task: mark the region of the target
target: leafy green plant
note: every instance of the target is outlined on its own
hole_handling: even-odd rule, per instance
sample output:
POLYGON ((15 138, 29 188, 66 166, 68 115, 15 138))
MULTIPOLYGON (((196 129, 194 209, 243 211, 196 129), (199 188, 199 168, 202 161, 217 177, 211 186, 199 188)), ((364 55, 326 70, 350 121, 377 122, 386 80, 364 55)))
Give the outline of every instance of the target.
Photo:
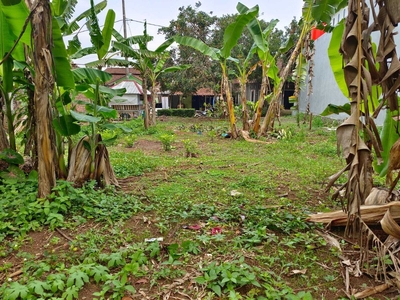
POLYGON ((207 266, 202 268, 203 275, 195 279, 197 283, 201 284, 205 284, 208 288, 215 292, 219 297, 224 293, 228 292, 233 291, 238 288, 249 284, 257 287, 261 287, 253 268, 245 263, 243 257, 238 258, 240 259, 229 262, 223 262, 219 265, 213 262, 207 266))
POLYGON ((115 145, 117 140, 117 134, 114 130, 106 129, 101 131, 102 141, 105 145, 110 146, 115 145))
POLYGON ((134 135, 131 134, 129 135, 124 136, 123 140, 124 142, 124 146, 128 148, 133 147, 135 140, 136 142, 137 137, 134 135))
POLYGON ((186 157, 198 157, 199 151, 195 143, 188 139, 186 139, 182 141, 184 145, 185 149, 186 157))
POLYGON ((172 149, 172 145, 175 140, 175 136, 172 134, 162 134, 158 137, 162 144, 165 151, 171 151, 172 149))
POLYGON ((209 137, 211 142, 215 142, 214 141, 217 135, 217 132, 215 130, 211 130, 207 132, 207 136, 209 137))
POLYGON ((101 291, 93 293, 94 299, 102 300, 109 299, 120 299, 126 295, 126 293, 131 293, 133 296, 136 292, 135 288, 131 285, 129 283, 126 275, 121 276, 120 272, 115 274, 111 274, 107 276, 107 279, 104 283, 101 291))
POLYGON ((119 252, 115 252, 115 253, 108 254, 104 253, 100 255, 99 259, 102 261, 107 262, 107 266, 110 268, 113 268, 121 266, 126 264, 125 257, 124 259, 123 253, 119 252))
POLYGON ((114 166, 114 171, 116 175, 120 178, 124 178, 130 176, 138 176, 144 174, 142 173, 150 172, 155 169, 157 165, 157 161, 154 159, 147 159, 145 154, 142 151, 136 150, 132 151, 125 153, 117 152, 112 154, 111 159, 110 157, 111 162, 114 166))

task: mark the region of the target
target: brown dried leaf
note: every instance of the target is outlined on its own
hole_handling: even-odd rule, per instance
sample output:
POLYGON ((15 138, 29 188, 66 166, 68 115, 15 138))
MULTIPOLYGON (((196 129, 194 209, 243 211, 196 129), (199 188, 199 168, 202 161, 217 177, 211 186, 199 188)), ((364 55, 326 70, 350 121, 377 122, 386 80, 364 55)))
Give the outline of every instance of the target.
POLYGON ((374 287, 367 288, 367 289, 361 292, 357 293, 353 295, 356 299, 365 298, 382 292, 386 290, 392 286, 392 285, 388 283, 384 283, 384 284, 374 287))
POLYGON ((389 208, 380 222, 383 230, 384 230, 384 232, 398 239, 400 239, 400 227, 397 223, 393 218, 391 213, 391 209, 389 208))

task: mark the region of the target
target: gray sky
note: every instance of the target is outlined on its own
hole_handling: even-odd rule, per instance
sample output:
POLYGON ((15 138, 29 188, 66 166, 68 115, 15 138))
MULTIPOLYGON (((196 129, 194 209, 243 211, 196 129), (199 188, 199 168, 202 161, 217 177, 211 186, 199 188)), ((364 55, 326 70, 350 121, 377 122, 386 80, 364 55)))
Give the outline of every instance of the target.
MULTIPOLYGON (((194 8, 197 1, 193 0, 143 0, 137 1, 129 0, 125 0, 126 14, 126 18, 134 20, 127 23, 127 36, 143 34, 143 22, 146 20, 148 24, 147 28, 148 34, 154 37, 154 41, 149 44, 149 48, 155 48, 164 41, 164 36, 158 35, 157 31, 159 27, 151 24, 163 26, 168 26, 171 20, 176 19, 179 13, 179 8, 183 6, 187 7, 190 5, 194 8)), ((260 17, 266 21, 273 19, 279 19, 278 28, 282 29, 289 24, 294 16, 299 21, 303 0, 265 0, 261 1, 251 0, 242 0, 241 2, 250 8, 258 4, 259 5, 260 17)), ((199 10, 218 16, 237 13, 236 6, 239 1, 235 0, 200 0, 201 4, 199 10)), ((108 7, 99 15, 100 25, 108 9, 113 9, 116 14, 116 20, 114 28, 122 34, 122 0, 108 0, 108 7)), ((76 13, 82 12, 90 8, 90 1, 79 1, 76 9, 76 13)), ((89 37, 83 32, 80 36, 83 46, 89 46, 89 37)), ((79 60, 79 64, 86 60, 79 60)), ((95 4, 101 1, 95 0, 95 4)))

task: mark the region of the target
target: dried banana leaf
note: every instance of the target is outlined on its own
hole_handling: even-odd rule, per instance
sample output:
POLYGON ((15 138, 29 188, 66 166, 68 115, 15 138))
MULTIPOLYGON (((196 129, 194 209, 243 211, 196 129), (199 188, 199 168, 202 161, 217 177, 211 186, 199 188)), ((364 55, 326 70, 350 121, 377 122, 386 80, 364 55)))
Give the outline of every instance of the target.
POLYGON ((389 208, 380 222, 383 230, 389 235, 394 237, 398 239, 400 239, 400 227, 394 219, 391 212, 391 208, 389 208))
MULTIPOLYGON (((395 201, 384 205, 364 205, 360 206, 360 210, 361 216, 362 221, 368 225, 377 225, 382 219, 388 210, 391 209, 391 216, 395 222, 400 222, 400 202, 395 201)), ((346 226, 347 224, 348 214, 340 210, 338 211, 330 212, 326 213, 314 214, 311 215, 305 220, 309 222, 328 224, 332 226, 346 226)))

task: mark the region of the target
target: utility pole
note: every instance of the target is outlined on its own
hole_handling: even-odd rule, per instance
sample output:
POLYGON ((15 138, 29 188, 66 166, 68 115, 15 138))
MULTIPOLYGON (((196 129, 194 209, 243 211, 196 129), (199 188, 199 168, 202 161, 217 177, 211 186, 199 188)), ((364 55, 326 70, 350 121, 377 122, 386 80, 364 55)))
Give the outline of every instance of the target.
MULTIPOLYGON (((123 21, 123 27, 124 39, 128 38, 127 37, 126 19, 125 2, 125 0, 122 0, 122 5, 123 21)), ((129 66, 126 66, 126 77, 128 80, 129 72, 129 66)), ((129 58, 125 57, 125 60, 128 61, 128 59, 129 58)))

